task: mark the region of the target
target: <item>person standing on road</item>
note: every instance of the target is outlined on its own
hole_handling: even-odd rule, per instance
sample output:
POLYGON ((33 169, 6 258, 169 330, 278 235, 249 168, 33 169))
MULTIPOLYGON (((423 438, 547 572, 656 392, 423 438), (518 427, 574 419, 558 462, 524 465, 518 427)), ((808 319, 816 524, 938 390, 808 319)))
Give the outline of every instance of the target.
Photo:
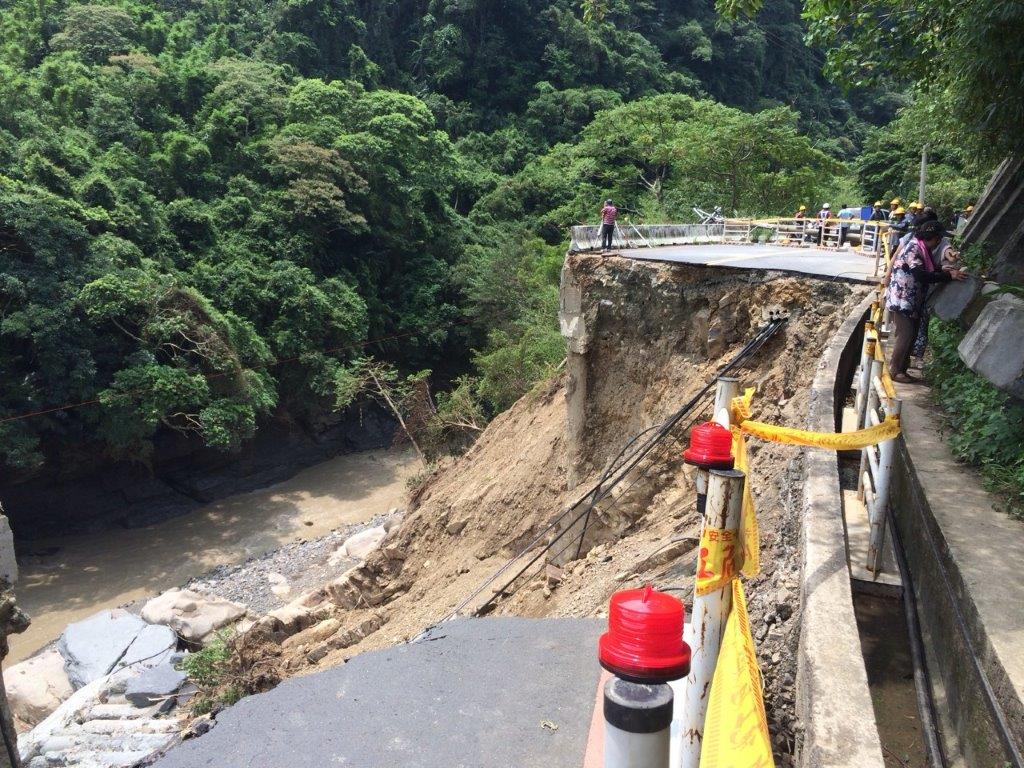
POLYGON ((896 211, 899 210, 900 212, 898 216, 901 220, 906 210, 901 206, 903 205, 899 197, 891 199, 890 204, 890 209, 889 220, 890 224, 895 222, 897 219, 897 215, 896 211))
POLYGON ((840 226, 839 247, 843 246, 846 241, 851 224, 845 223, 855 218, 858 213, 856 210, 852 209, 846 204, 842 204, 836 218, 844 222, 840 226))
POLYGON ((885 220, 885 215, 882 209, 882 201, 876 201, 873 206, 871 214, 869 216, 868 221, 874 222, 883 221, 885 220))
POLYGON ((830 204, 826 202, 822 206, 817 215, 818 223, 818 237, 817 239, 819 247, 823 242, 823 237, 826 224, 831 215, 830 204))
POLYGON ((797 212, 794 214, 793 218, 798 219, 804 219, 806 216, 807 205, 800 205, 797 212))
POLYGON ((610 250, 612 246, 618 211, 611 199, 607 199, 601 211, 601 231, 602 251, 610 250))
POLYGON ((965 273, 955 268, 948 271, 936 268, 932 254, 945 234, 943 226, 937 221, 929 221, 920 225, 914 232, 914 237, 893 260, 891 273, 885 295, 886 306, 890 313, 895 328, 894 341, 890 355, 889 368, 893 380, 902 383, 915 383, 919 380, 909 376, 907 370, 912 346, 917 336, 917 328, 928 286, 933 284, 965 279, 965 273))

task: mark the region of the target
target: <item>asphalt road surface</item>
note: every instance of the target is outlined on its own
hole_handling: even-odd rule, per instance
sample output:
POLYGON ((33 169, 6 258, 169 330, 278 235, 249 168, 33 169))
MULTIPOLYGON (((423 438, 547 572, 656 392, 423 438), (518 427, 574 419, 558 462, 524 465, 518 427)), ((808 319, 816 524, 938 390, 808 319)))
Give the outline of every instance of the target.
POLYGON ((660 246, 652 248, 622 249, 614 252, 624 257, 647 260, 749 269, 778 270, 853 281, 874 283, 878 280, 873 276, 875 259, 854 250, 826 250, 813 247, 802 248, 762 244, 715 244, 709 245, 660 246))
POLYGON ((217 716, 217 725, 206 735, 178 746, 155 764, 159 768, 326 768, 333 765, 354 768, 580 768, 583 762, 600 672, 595 648, 606 621, 581 619, 482 618, 453 621, 439 626, 427 641, 359 655, 345 665, 287 681, 268 693, 247 698, 217 716))

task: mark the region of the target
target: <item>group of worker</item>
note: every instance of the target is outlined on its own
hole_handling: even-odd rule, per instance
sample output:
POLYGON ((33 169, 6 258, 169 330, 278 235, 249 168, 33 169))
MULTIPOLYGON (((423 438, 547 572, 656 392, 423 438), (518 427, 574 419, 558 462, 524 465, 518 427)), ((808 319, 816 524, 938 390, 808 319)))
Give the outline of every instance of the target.
MULTIPOLYGON (((881 201, 875 201, 866 222, 888 222, 890 261, 883 280, 885 291, 884 300, 894 328, 888 369, 894 381, 908 384, 920 381, 908 374, 911 355, 922 357, 927 340, 928 310, 926 302, 929 293, 936 285, 966 278, 967 274, 961 266, 959 252, 952 244, 950 235, 933 208, 914 201, 904 207, 899 197, 890 201, 890 211, 886 217, 881 201)), ((824 203, 818 213, 818 243, 822 242, 825 222, 835 218, 840 221, 839 243, 843 243, 849 226, 846 222, 854 219, 860 210, 843 205, 837 216, 833 217, 830 204, 824 203)), ((609 198, 601 211, 601 237, 603 249, 611 249, 618 211, 609 198)), ((960 232, 974 210, 969 204, 957 217, 955 230, 960 232)), ((794 219, 806 219, 807 205, 800 205, 794 219)))

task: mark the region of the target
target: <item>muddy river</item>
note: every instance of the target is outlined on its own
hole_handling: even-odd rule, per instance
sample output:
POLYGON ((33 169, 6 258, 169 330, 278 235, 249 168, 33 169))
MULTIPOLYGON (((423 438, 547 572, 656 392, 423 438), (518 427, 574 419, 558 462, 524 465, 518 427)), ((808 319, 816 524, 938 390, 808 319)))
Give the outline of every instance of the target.
POLYGON ((33 550, 53 553, 32 557, 23 565, 16 591, 19 604, 33 619, 27 632, 10 637, 11 651, 5 663, 15 664, 60 635, 66 625, 101 610, 149 596, 179 585, 217 565, 238 563, 292 541, 319 537, 338 527, 362 522, 403 504, 407 480, 422 466, 412 451, 378 450, 340 456, 309 468, 277 485, 214 502, 186 515, 153 526, 131 530, 116 529, 97 534, 33 541, 33 550))

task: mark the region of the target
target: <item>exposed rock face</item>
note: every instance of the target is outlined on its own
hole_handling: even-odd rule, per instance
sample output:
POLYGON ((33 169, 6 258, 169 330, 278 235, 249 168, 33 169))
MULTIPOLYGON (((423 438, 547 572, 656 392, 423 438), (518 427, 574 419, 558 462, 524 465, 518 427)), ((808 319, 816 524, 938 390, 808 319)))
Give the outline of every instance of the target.
POLYGON ((10 584, 16 583, 18 579, 18 567, 14 545, 13 535, 8 518, 3 513, 3 508, 0 504, 0 579, 4 579, 10 584))
POLYGON ((1024 398, 1024 300, 1005 294, 986 306, 961 342, 958 348, 959 355, 971 370, 987 379, 998 388, 1018 398, 1024 398))
POLYGON ((64 660, 68 678, 74 688, 80 688, 118 669, 130 666, 151 667, 165 662, 176 649, 177 636, 167 627, 154 626, 121 609, 100 612, 89 618, 69 625, 58 642, 58 649, 64 660))
POLYGON ((3 675, 8 698, 12 712, 16 718, 26 725, 33 726, 42 721, 74 692, 64 668, 64 659, 57 650, 52 649, 7 669, 3 675))
POLYGON ((976 205, 974 213, 964 231, 966 243, 983 243, 994 255, 991 276, 998 282, 1024 284, 1024 158, 1008 158, 997 168, 976 205))
POLYGON ((147 602, 142 611, 142 616, 146 621, 167 626, 190 642, 200 642, 212 633, 242 618, 247 611, 244 607, 229 601, 204 595, 190 590, 172 589, 147 602))

